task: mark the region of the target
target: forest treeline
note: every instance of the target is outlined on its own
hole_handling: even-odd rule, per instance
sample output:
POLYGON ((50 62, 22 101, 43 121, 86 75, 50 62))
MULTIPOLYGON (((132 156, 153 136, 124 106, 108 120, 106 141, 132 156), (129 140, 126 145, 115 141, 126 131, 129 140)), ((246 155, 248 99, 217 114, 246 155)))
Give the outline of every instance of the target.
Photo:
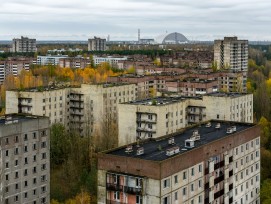
POLYGON ((248 79, 247 84, 248 92, 253 93, 254 99, 254 116, 255 122, 259 123, 261 127, 261 194, 260 192, 261 199, 261 203, 266 204, 271 203, 271 139, 271 77, 271 46, 254 46, 249 49, 249 62, 248 79))

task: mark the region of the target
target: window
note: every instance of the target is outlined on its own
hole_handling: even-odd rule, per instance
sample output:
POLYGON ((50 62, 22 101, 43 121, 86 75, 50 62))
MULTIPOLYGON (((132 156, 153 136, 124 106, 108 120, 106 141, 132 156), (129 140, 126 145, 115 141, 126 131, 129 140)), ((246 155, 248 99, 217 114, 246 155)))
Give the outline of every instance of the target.
POLYGON ((179 183, 178 182, 178 175, 175 175, 174 178, 175 184, 179 183))
POLYGON ((19 149, 17 148, 15 148, 14 154, 17 155, 19 154, 19 149))
POLYGON ((24 152, 27 152, 28 150, 27 146, 28 145, 24 146, 24 152))
POLYGON ((33 172, 34 174, 38 171, 36 171, 36 167, 33 167, 33 172))
POLYGON ((179 200, 178 199, 178 192, 176 192, 174 193, 175 201, 179 200))
POLYGON ((9 151, 7 150, 6 149, 5 155, 8 156, 9 155, 9 151))
POLYGON ((183 172, 183 180, 187 179, 186 178, 186 172, 183 172))
POLYGON ((28 172, 26 168, 24 171, 24 176, 27 176, 28 174, 28 172))
POLYGON ((33 139, 36 139, 36 132, 34 132, 33 135, 33 139))
POLYGON ((184 187, 183 190, 183 196, 187 195, 186 194, 186 187, 184 187))
POLYGON ((27 198, 28 196, 27 192, 24 193, 24 198, 27 198))
POLYGON ((25 187, 29 186, 28 185, 28 181, 25 181, 24 184, 25 187))
POLYGON ((36 184, 37 183, 37 179, 35 178, 33 178, 33 184, 36 184))
POLYGON ((194 184, 191 184, 191 190, 193 193, 194 189, 194 184))
POLYGON ((42 186, 41 189, 42 193, 46 192, 46 186, 42 186))
POLYGON ((202 181, 200 180, 199 179, 198 184, 199 188, 203 187, 202 186, 202 181))
POLYGON ((163 185, 164 188, 168 188, 170 185, 170 179, 165 179, 163 185))
POLYGON ((26 133, 24 136, 24 141, 27 141, 28 139, 28 137, 26 133))
POLYGON ((19 137, 17 136, 15 136, 15 143, 18 143, 19 141, 19 137))
POLYGON ((170 203, 169 196, 165 197, 163 199, 163 204, 169 204, 170 203))
POLYGON ((46 159, 46 153, 42 153, 42 159, 46 159))
POLYGON ((120 192, 116 191, 118 192, 114 192, 114 200, 115 200, 119 201, 120 197, 120 192))
POLYGON ((136 204, 142 204, 143 202, 142 201, 142 197, 139 195, 137 195, 136 198, 136 204))
POLYGON ((191 176, 194 176, 194 168, 191 168, 191 176))
POLYGON ((46 168, 46 164, 42 164, 41 170, 45 170, 46 168))
POLYGON ((15 160, 15 166, 18 166, 18 160, 15 160))
POLYGON ((200 163, 199 168, 199 172, 202 172, 202 165, 200 163))
POLYGON ((19 176, 18 172, 15 172, 15 179, 19 178, 19 176))
POLYGON ((9 168, 9 163, 7 161, 5 164, 5 168, 9 168))
POLYGON ((19 188, 19 186, 17 182, 15 185, 15 190, 18 190, 19 188))
POLYGON ((8 145, 9 143, 9 138, 6 138, 5 144, 8 145))
POLYGON ((25 162, 23 163, 28 164, 28 160, 26 156, 25 158, 25 162))
POLYGON ((34 155, 33 158, 33 162, 36 162, 36 155, 34 155))
POLYGON ((201 194, 198 198, 198 203, 201 203, 202 202, 202 198, 201 194))
POLYGON ((10 180, 9 179, 9 175, 7 174, 4 176, 6 177, 6 181, 10 180))

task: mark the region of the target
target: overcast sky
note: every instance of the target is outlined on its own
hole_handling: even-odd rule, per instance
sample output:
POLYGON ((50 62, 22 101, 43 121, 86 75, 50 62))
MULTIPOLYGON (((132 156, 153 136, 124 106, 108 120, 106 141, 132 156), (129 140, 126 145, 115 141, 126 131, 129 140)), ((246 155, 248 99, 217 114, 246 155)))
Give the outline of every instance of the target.
POLYGON ((0 0, 0 40, 9 40, 22 35, 36 38, 38 40, 86 40, 87 38, 95 35, 105 37, 110 34, 111 40, 137 40, 137 29, 141 28, 141 38, 155 38, 159 35, 168 32, 179 32, 183 34, 190 40, 211 40, 219 38, 226 35, 230 36, 234 35, 251 40, 271 40, 271 1, 269 0, 64 0, 0 0))

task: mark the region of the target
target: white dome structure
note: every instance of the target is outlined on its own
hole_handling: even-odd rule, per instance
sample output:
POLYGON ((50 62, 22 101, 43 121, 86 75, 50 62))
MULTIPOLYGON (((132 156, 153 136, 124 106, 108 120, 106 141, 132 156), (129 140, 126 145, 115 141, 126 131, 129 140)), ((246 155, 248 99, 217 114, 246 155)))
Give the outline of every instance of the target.
POLYGON ((156 38, 156 43, 159 44, 184 44, 189 42, 189 41, 184 35, 180 33, 175 32, 173 33, 168 33, 161 35, 156 38))

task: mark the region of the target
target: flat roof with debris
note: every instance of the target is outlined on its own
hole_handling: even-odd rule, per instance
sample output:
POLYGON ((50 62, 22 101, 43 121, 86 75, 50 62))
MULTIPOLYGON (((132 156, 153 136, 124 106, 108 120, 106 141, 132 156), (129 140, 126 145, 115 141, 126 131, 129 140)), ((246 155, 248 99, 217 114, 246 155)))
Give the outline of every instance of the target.
POLYGON ((167 159, 173 156, 181 154, 192 150, 198 147, 203 146, 214 141, 221 139, 236 133, 241 132, 256 125, 254 124, 242 123, 222 121, 213 121, 206 123, 185 129, 183 132, 180 132, 170 135, 154 139, 150 139, 122 147, 106 152, 108 154, 122 156, 142 159, 147 160, 158 161, 162 161, 167 159), (142 149, 138 152, 139 147, 142 149))

